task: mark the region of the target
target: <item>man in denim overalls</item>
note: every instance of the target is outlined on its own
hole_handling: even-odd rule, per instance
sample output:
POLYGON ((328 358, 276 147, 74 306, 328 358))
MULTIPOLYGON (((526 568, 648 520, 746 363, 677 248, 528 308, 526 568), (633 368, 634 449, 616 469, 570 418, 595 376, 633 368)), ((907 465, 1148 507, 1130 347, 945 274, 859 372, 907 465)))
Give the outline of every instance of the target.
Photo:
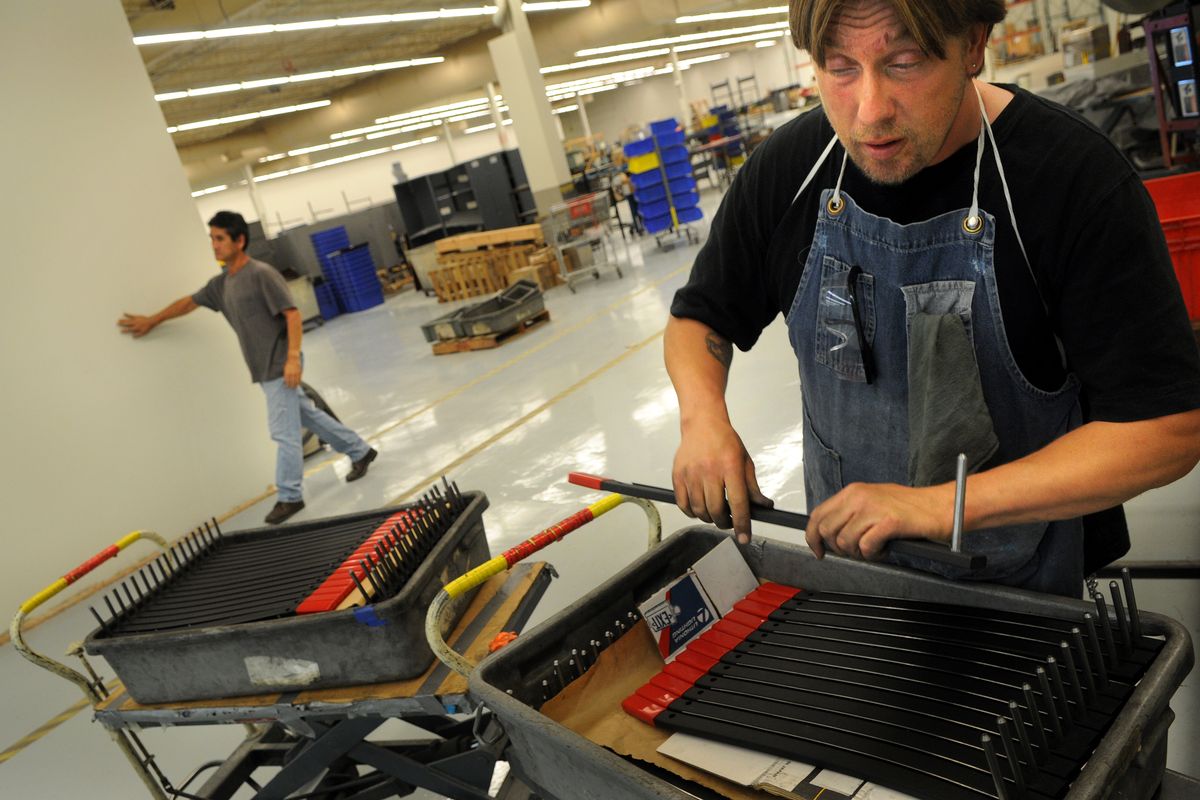
MULTIPOLYGON (((904 537, 949 541, 952 526, 954 455, 965 451, 971 472, 966 493, 965 548, 988 556, 986 569, 972 573, 931 562, 887 555, 889 561, 959 579, 985 580, 1078 598, 1085 570, 1085 519, 1113 514, 1126 499, 1184 476, 1200 459, 1200 365, 1152 206, 1132 169, 1097 132, 1030 93, 978 81, 991 28, 1005 17, 1002 0, 792 0, 790 14, 795 45, 811 52, 824 111, 812 111, 773 134, 744 169, 719 211, 688 285, 677 295, 665 336, 666 364, 680 401, 682 438, 672 474, 677 501, 683 512, 750 536, 748 503, 771 503, 758 488, 752 461, 730 421, 723 397, 734 343, 746 350, 775 313, 785 314, 802 384, 804 478, 811 518, 805 539, 814 552, 877 560, 890 539, 904 537), (1136 338, 1156 384, 1144 383, 1124 355, 1136 338), (1026 373, 1049 360, 1062 375, 1034 383, 1026 373), (945 191, 952 199, 916 219, 907 215, 945 191), (1115 328, 1081 319, 1094 306, 1099 316, 1112 306, 1115 328), (1121 362, 1108 369, 1097 336, 1121 362), (1097 296, 1081 303, 1075 285, 1092 286, 1097 296), (1123 376, 1114 388, 1103 375, 1123 376)), ((1112 537, 1127 536, 1122 515, 1112 537)))

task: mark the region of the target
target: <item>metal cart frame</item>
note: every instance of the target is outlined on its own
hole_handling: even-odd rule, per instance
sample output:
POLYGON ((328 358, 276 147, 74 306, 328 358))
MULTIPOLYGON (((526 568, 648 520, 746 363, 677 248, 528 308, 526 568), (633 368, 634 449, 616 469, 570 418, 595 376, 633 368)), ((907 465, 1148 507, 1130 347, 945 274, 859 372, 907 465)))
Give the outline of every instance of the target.
POLYGON ((573 283, 590 274, 598 280, 602 271, 614 271, 619 279, 623 276, 609 229, 611 221, 611 193, 606 189, 578 197, 552 206, 541 223, 546 244, 553 248, 559 267, 560 275, 573 294, 576 290, 573 283), (594 259, 598 253, 602 261, 576 270, 569 270, 563 254, 564 249, 588 246, 594 259))

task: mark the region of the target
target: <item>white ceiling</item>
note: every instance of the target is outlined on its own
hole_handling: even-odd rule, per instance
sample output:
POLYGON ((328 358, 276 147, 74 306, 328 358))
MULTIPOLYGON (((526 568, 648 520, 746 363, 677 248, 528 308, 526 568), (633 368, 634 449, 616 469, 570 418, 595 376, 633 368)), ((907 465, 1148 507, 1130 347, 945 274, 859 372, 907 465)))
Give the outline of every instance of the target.
MULTIPOLYGON (((169 126, 328 99, 334 107, 173 133, 173 138, 194 187, 272 152, 317 144, 336 131, 373 123, 376 118, 475 93, 494 77, 485 41, 497 32, 489 16, 348 26, 139 46, 156 94, 433 56, 446 56, 445 63, 170 100, 159 103, 169 126)), ((591 8, 531 13, 528 17, 542 65, 574 61, 577 49, 713 29, 782 21, 783 15, 685 25, 674 24, 677 15, 782 5, 783 0, 592 0, 591 8)), ((482 6, 490 0, 199 0, 122 0, 134 36, 335 18, 482 6)), ((550 82, 587 76, 588 70, 553 75, 550 82)), ((598 72, 641 66, 635 63, 591 69, 598 72)))

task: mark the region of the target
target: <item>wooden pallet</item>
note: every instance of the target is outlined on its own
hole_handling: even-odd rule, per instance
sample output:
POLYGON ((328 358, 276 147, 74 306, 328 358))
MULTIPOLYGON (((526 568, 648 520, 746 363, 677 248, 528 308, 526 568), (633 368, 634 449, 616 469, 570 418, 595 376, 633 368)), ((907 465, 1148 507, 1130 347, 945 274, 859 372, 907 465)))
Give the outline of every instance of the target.
POLYGON ((525 243, 545 244, 541 226, 537 224, 531 224, 494 230, 466 233, 444 238, 435 243, 436 252, 440 254, 457 251, 469 251, 525 243))
POLYGON ((499 333, 439 341, 432 344, 432 353, 437 355, 495 348, 532 330, 537 328, 550 321, 550 315, 548 310, 543 310, 537 314, 524 320, 515 328, 499 333))
POLYGON ((429 272, 430 282, 440 302, 465 299, 494 293, 501 290, 510 284, 509 275, 515 271, 530 267, 530 257, 541 251, 533 243, 479 250, 444 252, 436 257, 441 268, 429 272))

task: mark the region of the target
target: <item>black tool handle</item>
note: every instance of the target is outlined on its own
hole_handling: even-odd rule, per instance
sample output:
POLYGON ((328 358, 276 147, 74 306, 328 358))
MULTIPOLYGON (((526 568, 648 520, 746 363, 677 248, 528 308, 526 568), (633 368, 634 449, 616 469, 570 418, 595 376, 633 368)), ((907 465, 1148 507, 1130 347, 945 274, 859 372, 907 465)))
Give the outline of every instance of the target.
MULTIPOLYGON (((895 554, 921 558, 957 567, 973 570, 986 566, 986 555, 952 551, 947 546, 926 540, 894 539, 888 543, 888 550, 895 554)), ((656 501, 675 504, 675 493, 669 489, 635 483, 625 483, 585 473, 573 472, 568 475, 569 482, 590 488, 656 501)), ((750 503, 750 519, 805 531, 809 521, 809 515, 778 510, 758 504, 750 503)))

